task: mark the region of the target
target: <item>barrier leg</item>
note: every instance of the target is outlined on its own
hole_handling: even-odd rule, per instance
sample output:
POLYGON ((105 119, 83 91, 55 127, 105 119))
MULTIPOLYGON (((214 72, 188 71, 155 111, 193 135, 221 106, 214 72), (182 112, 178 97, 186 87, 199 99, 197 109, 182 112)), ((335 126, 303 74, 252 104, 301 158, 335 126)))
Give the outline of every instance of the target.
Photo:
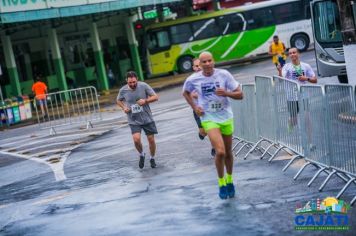
POLYGON ((50 129, 50 135, 56 135, 56 132, 54 128, 52 126, 50 129))
POLYGON ((292 158, 283 169, 282 171, 285 172, 289 167, 295 160, 295 159, 300 158, 302 158, 302 156, 298 155, 294 155, 292 158))
POLYGON ((233 146, 232 151, 234 151, 237 146, 244 141, 240 140, 233 146))
POLYGON ((285 147, 282 146, 278 148, 275 152, 268 160, 268 162, 271 162, 276 156, 279 152, 280 151, 285 147))
POLYGON ((248 151, 244 157, 244 160, 246 160, 249 154, 250 154, 257 148, 259 144, 265 140, 265 138, 264 140, 263 138, 259 140, 256 144, 252 146, 250 150, 248 151))
POLYGON ((322 184, 319 188, 319 191, 323 191, 322 190, 325 186, 332 176, 333 175, 336 173, 336 170, 331 170, 333 171, 329 173, 329 174, 322 184))
POLYGON ((262 147, 258 147, 255 149, 261 153, 261 154, 264 153, 265 149, 262 147))
POLYGON ((355 196, 350 203, 351 207, 356 201, 356 196, 355 196))
POLYGON ((270 154, 268 151, 271 147, 275 145, 275 143, 271 143, 265 150, 264 154, 263 152, 262 155, 258 158, 263 159, 263 158, 268 152, 270 154))
POLYGON ((93 128, 92 122, 91 121, 87 121, 86 128, 86 129, 93 128))
POLYGON ((335 174, 345 182, 348 182, 349 178, 353 178, 353 177, 348 176, 348 178, 346 177, 341 173, 338 172, 335 174))
POLYGON ((350 179, 340 191, 337 195, 336 198, 339 199, 340 197, 346 190, 352 182, 356 180, 356 177, 355 179, 354 177, 350 179))
POLYGON ((309 188, 314 181, 319 175, 320 173, 326 170, 326 167, 323 167, 319 169, 313 177, 308 183, 307 185, 309 188))
POLYGON ((304 169, 309 165, 312 163, 308 161, 307 161, 300 169, 296 175, 295 175, 293 179, 296 180, 304 169))
POLYGON ((245 144, 241 146, 239 150, 235 153, 235 157, 237 157, 237 155, 241 152, 244 147, 250 145, 249 143, 245 143, 245 144))

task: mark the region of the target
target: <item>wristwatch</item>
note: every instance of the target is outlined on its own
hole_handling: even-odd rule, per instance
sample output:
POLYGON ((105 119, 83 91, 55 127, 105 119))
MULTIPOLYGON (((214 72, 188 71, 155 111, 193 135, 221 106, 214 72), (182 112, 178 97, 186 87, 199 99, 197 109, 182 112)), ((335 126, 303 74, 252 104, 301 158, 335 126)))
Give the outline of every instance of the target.
POLYGON ((310 78, 308 76, 307 81, 310 82, 310 78))

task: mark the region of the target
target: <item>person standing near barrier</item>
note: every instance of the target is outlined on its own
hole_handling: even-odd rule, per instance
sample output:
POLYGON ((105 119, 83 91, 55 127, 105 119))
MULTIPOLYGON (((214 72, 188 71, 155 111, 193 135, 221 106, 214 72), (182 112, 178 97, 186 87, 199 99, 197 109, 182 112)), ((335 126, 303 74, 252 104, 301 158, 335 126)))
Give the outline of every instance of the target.
POLYGON ((40 108, 42 113, 43 118, 44 117, 48 114, 46 112, 47 104, 46 97, 47 91, 47 87, 45 83, 43 81, 42 83, 42 78, 41 74, 37 74, 35 78, 35 82, 32 87, 32 90, 35 96, 36 105, 41 107, 40 108))
POLYGON ((233 168, 232 142, 233 126, 233 115, 231 106, 228 98, 237 99, 243 99, 243 94, 239 84, 227 70, 214 68, 214 61, 211 52, 202 52, 199 57, 202 71, 192 74, 185 82, 183 88, 183 95, 188 103, 201 119, 202 125, 210 140, 212 145, 216 151, 215 162, 218 176, 219 196, 222 199, 235 196, 235 189, 232 176, 233 168), (198 95, 198 105, 193 101, 191 94, 194 90, 198 95), (225 168, 226 166, 226 176, 224 176, 225 168))
POLYGON ((276 35, 273 36, 273 41, 270 46, 269 49, 269 55, 272 55, 272 61, 275 65, 278 71, 278 68, 283 68, 284 64, 285 66, 286 58, 286 53, 285 55, 286 48, 283 42, 280 41, 278 36, 276 35))
POLYGON ((147 84, 138 80, 137 74, 133 71, 129 71, 126 75, 127 84, 121 88, 117 97, 117 103, 120 108, 127 114, 129 126, 130 126, 133 139, 136 148, 139 153, 139 168, 143 169, 145 160, 145 153, 143 152, 143 148, 141 140, 141 131, 144 130, 148 140, 150 152, 150 164, 152 168, 156 168, 156 163, 154 158, 156 151, 156 145, 154 135, 158 133, 155 123, 153 119, 149 104, 158 100, 158 96, 151 87, 147 84))
MULTIPOLYGON (((308 64, 300 61, 300 54, 297 48, 289 48, 289 55, 291 62, 286 64, 284 67, 279 69, 279 76, 281 76, 292 81, 298 82, 300 84, 313 83, 317 83, 317 79, 312 67, 308 64)), ((297 94, 293 94, 293 91, 292 94, 287 94, 287 107, 290 114, 289 127, 290 131, 297 123, 297 115, 299 111, 298 100, 297 94)), ((304 106, 307 106, 307 101, 303 101, 304 106)))
MULTIPOLYGON (((198 127, 199 131, 198 135, 201 140, 204 140, 207 134, 203 128, 201 122, 200 117, 196 114, 194 110, 193 111, 193 115, 198 127)), ((200 61, 199 58, 194 58, 193 60, 193 64, 192 68, 195 73, 201 71, 200 65, 200 61)), ((191 94, 192 98, 194 99, 198 99, 198 95, 194 90, 191 94)), ((216 153, 214 148, 212 148, 211 151, 211 156, 214 157, 216 153)))

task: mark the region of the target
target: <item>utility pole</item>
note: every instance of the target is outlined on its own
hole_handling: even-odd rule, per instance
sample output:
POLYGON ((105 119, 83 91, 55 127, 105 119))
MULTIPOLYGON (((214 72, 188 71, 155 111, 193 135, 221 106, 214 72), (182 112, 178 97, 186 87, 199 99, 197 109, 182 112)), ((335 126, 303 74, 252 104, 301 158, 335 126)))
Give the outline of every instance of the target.
POLYGON ((349 84, 356 85, 356 31, 355 24, 356 26, 355 16, 356 10, 355 1, 351 0, 337 0, 337 2, 340 14, 341 27, 341 31, 343 40, 343 44, 345 60, 348 79, 349 84))

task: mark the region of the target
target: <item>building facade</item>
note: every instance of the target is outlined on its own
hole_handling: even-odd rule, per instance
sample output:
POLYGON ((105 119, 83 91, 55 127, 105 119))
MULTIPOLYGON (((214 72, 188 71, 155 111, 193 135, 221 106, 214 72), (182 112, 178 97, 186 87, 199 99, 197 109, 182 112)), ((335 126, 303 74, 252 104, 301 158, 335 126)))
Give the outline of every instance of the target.
POLYGON ((50 91, 66 90, 72 88, 92 85, 103 91, 107 91, 110 87, 108 76, 109 69, 114 74, 115 84, 122 83, 127 70, 134 70, 138 72, 140 79, 144 79, 139 52, 140 46, 135 34, 133 23, 142 16, 142 9, 160 9, 164 6, 173 7, 179 4, 180 0, 53 0, 23 0, 19 1, 9 0, 1 0, 0 5, 0 21, 1 31, 0 62, 2 73, 0 80, 0 84, 5 98, 27 94, 32 94, 31 89, 35 76, 42 75, 50 91))

